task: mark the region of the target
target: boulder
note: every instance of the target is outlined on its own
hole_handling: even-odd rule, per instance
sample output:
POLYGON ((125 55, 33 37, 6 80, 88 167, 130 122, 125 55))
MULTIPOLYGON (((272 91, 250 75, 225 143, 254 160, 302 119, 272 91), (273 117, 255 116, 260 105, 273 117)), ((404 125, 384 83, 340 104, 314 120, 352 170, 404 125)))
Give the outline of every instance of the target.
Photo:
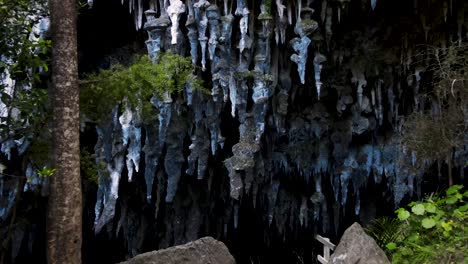
POLYGON ((120 264, 235 264, 235 260, 228 250, 224 243, 218 241, 211 237, 205 237, 183 245, 176 246, 161 250, 144 253, 137 256, 125 262, 121 262, 120 264))
POLYGON ((359 223, 355 223, 346 230, 334 252, 329 259, 331 259, 330 263, 335 264, 390 264, 390 262, 382 249, 377 244, 371 236, 367 235, 359 223))

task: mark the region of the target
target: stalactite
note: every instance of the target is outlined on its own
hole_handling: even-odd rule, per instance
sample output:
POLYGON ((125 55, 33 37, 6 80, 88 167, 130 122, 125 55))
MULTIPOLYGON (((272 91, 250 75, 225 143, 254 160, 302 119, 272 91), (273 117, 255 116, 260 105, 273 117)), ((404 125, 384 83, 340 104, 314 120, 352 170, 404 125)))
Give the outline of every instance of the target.
POLYGON ((298 7, 298 18, 294 29, 295 33, 300 36, 290 41, 290 45, 298 53, 291 56, 291 60, 298 65, 298 71, 300 78, 302 84, 305 84, 305 76, 306 66, 308 55, 308 47, 312 40, 307 36, 314 32, 318 27, 318 23, 312 20, 311 16, 314 11, 309 8, 304 8, 298 7), (305 17, 300 18, 301 14, 305 17))
POLYGON ((24 186, 23 190, 24 192, 33 191, 37 191, 37 190, 42 184, 42 180, 37 173, 38 172, 33 169, 33 166, 30 162, 27 166, 25 174, 27 180, 24 186))
POLYGON ((208 24, 208 19, 206 15, 206 10, 210 5, 209 1, 204 0, 200 0, 194 4, 195 14, 195 20, 197 21, 198 33, 198 39, 200 43, 202 55, 202 60, 201 62, 203 71, 205 71, 206 67, 206 49, 207 41, 206 32, 208 24))
POLYGON ((297 53, 291 56, 291 60, 297 64, 299 76, 302 84, 305 84, 305 75, 307 56, 307 49, 311 41, 308 37, 305 36, 301 38, 296 38, 291 41, 290 44, 297 53))
POLYGON ((181 0, 170 0, 170 4, 167 8, 167 12, 172 23, 171 30, 171 35, 172 37, 171 44, 177 44, 177 39, 179 34, 179 22, 181 14, 185 13, 185 6, 181 0))
POLYGON ((357 67, 355 68, 353 68, 352 73, 353 74, 352 81, 353 83, 357 83, 357 92, 358 104, 360 108, 362 106, 363 94, 363 88, 367 86, 367 82, 364 76, 364 74, 362 70, 357 67))
MULTIPOLYGON (((165 170, 167 174, 167 184, 165 202, 169 203, 173 202, 175 196, 178 188, 178 186, 182 171, 181 167, 185 160, 183 153, 183 142, 185 135, 186 129, 183 121, 179 115, 176 114, 170 117, 171 124, 168 128, 167 132, 166 143, 167 148, 164 163, 165 170)), ((166 105, 163 107, 176 107, 176 105, 166 105)), ((179 102, 175 103, 178 104, 179 102)))
POLYGON ((4 202, 5 200, 5 205, 0 206, 0 218, 4 221, 8 218, 9 214, 15 203, 18 189, 19 181, 15 179, 13 182, 12 186, 7 190, 4 186, 6 184, 4 178, 0 176, 0 185, 1 197, 4 202), (5 197, 4 193, 6 193, 5 197))
POLYGON ((317 53, 314 58, 314 64, 315 80, 316 82, 315 83, 317 91, 317 96, 319 100, 320 98, 322 83, 320 77, 321 72, 322 68, 322 63, 326 61, 326 57, 323 55, 319 53, 317 53))
POLYGON ((136 24, 137 26, 137 30, 138 30, 142 27, 143 15, 143 0, 138 0, 137 16, 136 14, 137 20, 136 24))
POLYGON ((245 2, 245 0, 238 0, 237 3, 237 8, 234 15, 241 16, 240 22, 239 23, 239 27, 241 35, 241 37, 239 41, 238 47, 241 54, 246 48, 250 47, 250 39, 247 34, 248 34, 249 20, 249 16, 250 12, 245 2))
POLYGON ((145 126, 145 130, 146 134, 145 144, 142 150, 145 154, 145 172, 146 194, 147 202, 151 203, 154 178, 158 168, 159 163, 159 159, 162 153, 158 139, 158 133, 156 125, 148 125, 150 126, 145 126))
POLYGON ((375 10, 377 4, 377 0, 371 0, 371 4, 372 10, 375 10))
POLYGON ((211 151, 214 156, 219 146, 223 147, 225 138, 221 134, 219 116, 221 112, 222 105, 222 101, 218 100, 216 103, 214 100, 207 103, 205 113, 210 133, 211 151))
POLYGON ((186 24, 186 28, 188 29, 188 33, 187 36, 189 40, 190 44, 190 51, 192 63, 193 65, 197 65, 198 59, 198 34, 194 11, 193 6, 190 0, 188 0, 187 2, 188 10, 189 8, 189 13, 188 18, 186 24))
POLYGON ((277 20, 278 20, 276 28, 276 34, 275 38, 277 44, 282 43, 280 44, 285 44, 286 38, 287 17, 284 15, 284 11, 287 7, 283 4, 283 0, 276 0, 277 15, 277 20))
POLYGON ((112 116, 108 122, 101 127, 97 127, 98 141, 95 147, 96 159, 97 164, 106 164, 105 168, 98 167, 98 189, 97 200, 95 210, 95 221, 94 226, 96 234, 114 217, 116 202, 118 198, 120 177, 124 166, 124 154, 125 148, 122 135, 122 130, 117 113, 117 106, 113 111, 112 116))
POLYGON ((208 42, 209 48, 209 52, 210 60, 213 61, 214 59, 215 54, 215 50, 218 44, 218 40, 220 36, 219 24, 220 16, 218 7, 214 4, 207 8, 207 16, 209 24, 210 30, 210 37, 208 42))
POLYGON ((147 48, 150 57, 155 63, 157 59, 160 52, 164 45, 164 37, 166 30, 170 23, 170 21, 167 16, 162 15, 158 18, 156 18, 156 11, 152 10, 149 10, 145 12, 147 19, 144 27, 148 32, 149 38, 146 42, 147 48))

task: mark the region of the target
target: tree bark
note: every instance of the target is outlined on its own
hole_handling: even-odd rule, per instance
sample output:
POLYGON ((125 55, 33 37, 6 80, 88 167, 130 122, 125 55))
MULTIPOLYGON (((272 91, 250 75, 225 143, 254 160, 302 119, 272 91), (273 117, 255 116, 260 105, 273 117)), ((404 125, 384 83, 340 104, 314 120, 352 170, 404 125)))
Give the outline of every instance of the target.
POLYGON ((79 97, 77 53, 76 0, 49 0, 49 5, 51 17, 52 43, 52 69, 53 119, 54 123, 53 128, 54 145, 53 152, 53 161, 56 172, 50 179, 50 192, 47 219, 47 250, 48 264, 76 264, 81 263, 82 223, 82 201, 80 171, 79 138, 79 97))

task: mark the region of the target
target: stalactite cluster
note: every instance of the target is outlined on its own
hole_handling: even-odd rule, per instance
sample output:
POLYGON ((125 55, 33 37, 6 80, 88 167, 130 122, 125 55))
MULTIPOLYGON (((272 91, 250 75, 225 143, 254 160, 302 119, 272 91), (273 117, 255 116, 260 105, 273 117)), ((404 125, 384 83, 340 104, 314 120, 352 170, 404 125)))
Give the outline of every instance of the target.
MULTIPOLYGON (((146 45, 150 57, 156 64, 160 53, 170 51, 190 57, 195 69, 193 74, 204 80, 210 94, 194 89, 188 83, 183 94, 154 96, 150 102, 159 113, 149 122, 141 121, 141 109, 133 109, 124 103, 116 107, 108 119, 97 126, 98 139, 95 150, 99 173, 99 187, 95 212, 95 232, 99 232, 106 226, 112 231, 114 217, 119 217, 117 231, 123 229, 131 256, 140 251, 148 222, 156 222, 153 235, 162 247, 195 239, 204 233, 214 233, 220 237, 228 237, 230 230, 240 228, 242 205, 250 202, 262 215, 266 227, 274 226, 279 234, 285 238, 298 230, 315 226, 316 230, 323 232, 337 231, 347 209, 352 207, 356 217, 369 218, 369 202, 359 198, 369 184, 386 184, 386 192, 381 197, 391 198, 393 205, 398 206, 405 197, 420 196, 424 172, 436 160, 421 160, 416 153, 408 151, 400 139, 406 116, 412 112, 438 108, 437 102, 423 94, 431 89, 433 74, 428 70, 435 52, 444 54, 450 45, 465 46, 468 38, 468 5, 461 0, 439 1, 432 0, 416 1, 339 0, 304 1, 190 0, 131 1, 127 2, 135 17, 135 26, 147 31, 149 36, 146 45), (154 219, 143 218, 129 204, 129 199, 137 199, 139 204, 153 208, 154 219), (139 189, 135 197, 119 190, 123 175, 139 189), (298 182, 302 187, 295 192, 284 182, 298 182)), ((468 155, 466 140, 451 156, 462 180, 466 165, 462 162, 468 155)))
MULTIPOLYGON (((430 100, 419 102, 422 83, 430 78, 424 73, 430 58, 422 54, 429 47, 416 45, 424 42, 444 50, 451 41, 464 42, 467 24, 463 17, 466 7, 461 1, 452 4, 449 14, 438 7, 448 5, 443 1, 414 2, 413 10, 405 10, 408 19, 422 22, 405 31, 405 23, 396 24, 374 17, 384 13, 392 4, 374 1, 286 1, 262 1, 256 4, 241 0, 218 3, 205 0, 191 1, 160 1, 157 9, 146 11, 147 19, 144 27, 149 33, 148 52, 156 62, 159 52, 170 50, 191 56, 192 62, 211 76, 207 83, 211 96, 192 90, 188 84, 184 95, 176 98, 154 98, 154 104, 159 110, 159 115, 149 127, 129 121, 122 122, 132 110, 126 109, 118 119, 114 116, 114 133, 103 133, 95 152, 106 149, 115 151, 106 161, 111 179, 100 183, 100 198, 96 207, 97 231, 113 217, 115 198, 105 199, 109 192, 115 194, 123 164, 123 156, 126 151, 128 175, 133 175, 136 153, 141 152, 141 145, 132 142, 142 140, 135 136, 127 145, 128 132, 143 128, 147 130, 145 145, 145 173, 148 202, 156 202, 156 208, 168 202, 170 207, 180 207, 176 199, 181 178, 193 176, 201 180, 225 175, 214 175, 208 164, 210 159, 215 159, 223 147, 225 152, 232 153, 223 163, 229 182, 230 202, 226 204, 225 225, 232 217, 234 228, 238 224, 239 200, 248 199, 265 211, 265 219, 270 225, 274 222, 280 233, 297 221, 303 227, 322 220, 324 232, 330 229, 329 218, 339 219, 351 195, 355 214, 360 215, 360 193, 370 181, 379 184, 384 178, 396 206, 407 195, 419 194, 424 169, 413 170, 418 153, 407 153, 399 138, 405 115, 414 110, 430 107, 430 100), (313 191, 300 194, 300 199, 293 198, 281 188, 281 178, 300 174, 306 184, 313 186, 313 191), (228 147, 220 127, 225 120, 222 112, 230 105, 231 116, 238 121, 239 139, 228 147), (334 193, 333 197, 324 197, 322 186, 326 181, 330 184, 334 193), (157 199, 152 199, 154 179, 158 178, 157 199), (190 139, 188 156, 184 155, 184 138, 190 139), (359 15, 381 24, 367 25, 359 15), (440 10, 435 14, 424 16, 430 10, 440 10), (124 144, 116 145, 117 138, 122 138, 124 144), (180 28, 189 32, 185 37, 180 28), (118 146, 122 146, 118 152, 113 150, 118 146), (186 21, 184 28, 179 21, 186 21), (166 197, 161 200, 161 191, 166 197)), ((189 216, 183 220, 186 226, 195 227, 203 222, 198 218, 194 223, 189 216)), ((165 230, 177 240, 176 225, 165 230)), ((201 210, 200 205, 192 205, 189 210, 201 210)), ((467 152, 463 152, 452 158, 461 159, 467 152)), ((422 161, 426 168, 432 161, 422 161)))

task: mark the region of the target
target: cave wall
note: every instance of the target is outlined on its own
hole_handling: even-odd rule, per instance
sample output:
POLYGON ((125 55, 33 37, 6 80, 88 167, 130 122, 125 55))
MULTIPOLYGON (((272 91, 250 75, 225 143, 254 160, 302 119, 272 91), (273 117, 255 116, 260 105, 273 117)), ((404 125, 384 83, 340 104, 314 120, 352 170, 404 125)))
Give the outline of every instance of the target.
MULTIPOLYGON (((314 233, 337 235, 353 220, 366 222, 379 215, 388 214, 403 201, 421 196, 424 190, 447 181, 423 174, 433 161, 419 161, 416 153, 407 153, 400 140, 406 114, 434 107, 432 102, 420 96, 430 85, 430 76, 426 71, 434 46, 443 51, 450 45, 462 45, 467 39, 466 4, 460 1, 227 1, 177 1, 129 2, 130 11, 134 14, 136 28, 148 30, 147 51, 156 62, 159 52, 172 51, 192 58, 193 64, 200 67, 194 74, 203 79, 210 96, 187 85, 184 95, 154 96, 151 103, 160 111, 149 124, 138 119, 138 110, 124 106, 116 107, 108 122, 97 126, 96 160, 108 165, 100 174, 94 225, 96 233, 108 231, 123 235, 129 257, 149 249, 181 244, 204 235, 213 235, 228 242, 241 260, 248 261, 243 255, 259 255, 281 245, 311 246, 314 233), (247 254, 248 248, 259 243, 266 245, 247 254), (146 4, 148 8, 145 22, 141 14, 146 4)), ((468 153, 461 151, 453 159, 462 161, 468 153)), ((461 182, 465 167, 457 166, 461 182)))
MULTIPOLYGON (((94 153, 99 170, 98 187, 85 183, 84 234, 84 262, 114 263, 142 252, 184 243, 209 234, 225 241, 240 263, 313 262, 311 251, 321 250, 313 238, 317 232, 336 239, 354 220, 365 224, 377 216, 392 214, 394 207, 447 185, 446 175, 436 172, 446 168, 443 161, 421 160, 416 153, 408 153, 402 142, 402 130, 407 114, 438 107, 431 99, 422 95, 432 86, 429 67, 436 49, 442 55, 450 45, 466 46, 468 36, 468 5, 462 0, 348 0, 268 1, 226 0, 222 1, 132 0, 106 2, 88 1, 93 8, 79 12, 80 75, 118 63, 128 64, 133 54, 146 53, 156 62, 160 52, 171 51, 191 58, 196 68, 193 74, 202 79, 210 94, 194 89, 188 83, 182 95, 153 96, 151 102, 159 113, 149 122, 141 121, 139 111, 124 104, 117 106, 107 121, 96 124, 83 124, 82 146, 94 153)), ((467 150, 466 145, 453 153, 455 182, 465 183, 467 150)))

